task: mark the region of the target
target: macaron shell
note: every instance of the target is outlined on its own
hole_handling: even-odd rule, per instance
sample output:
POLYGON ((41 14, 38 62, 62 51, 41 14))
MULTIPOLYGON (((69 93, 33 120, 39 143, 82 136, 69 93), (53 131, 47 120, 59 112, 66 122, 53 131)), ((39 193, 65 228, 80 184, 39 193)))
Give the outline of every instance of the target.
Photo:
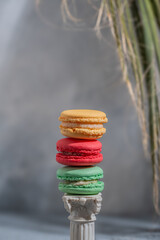
POLYGON ((103 171, 100 167, 96 166, 91 166, 89 167, 63 167, 58 169, 57 172, 57 178, 63 180, 77 181, 82 180, 94 180, 103 178, 103 171))
POLYGON ((71 183, 69 184, 59 183, 59 189, 60 191, 68 194, 85 195, 92 195, 97 194, 103 191, 104 187, 104 183, 105 182, 99 181, 96 183, 86 185, 76 186, 71 184, 71 183))
POLYGON ((100 153, 93 155, 88 155, 84 156, 86 155, 78 156, 69 155, 65 155, 62 153, 57 153, 56 156, 56 161, 61 164, 65 165, 74 166, 87 166, 94 165, 101 162, 103 159, 103 155, 100 153))
POLYGON ((57 151, 62 152, 71 152, 69 153, 75 152, 73 153, 87 154, 91 155, 92 154, 97 154, 102 151, 102 146, 101 142, 100 142, 96 140, 88 140, 80 139, 68 138, 64 138, 57 141, 57 151))
POLYGON ((59 118, 60 121, 71 122, 92 123, 105 123, 109 120, 106 118, 106 114, 104 112, 95 110, 81 109, 76 109, 72 110, 66 110, 62 112, 59 118))
POLYGON ((79 128, 65 128, 60 125, 61 134, 68 137, 82 139, 86 139, 90 140, 88 139, 95 140, 101 138, 106 131, 106 129, 105 128, 95 129, 79 128))

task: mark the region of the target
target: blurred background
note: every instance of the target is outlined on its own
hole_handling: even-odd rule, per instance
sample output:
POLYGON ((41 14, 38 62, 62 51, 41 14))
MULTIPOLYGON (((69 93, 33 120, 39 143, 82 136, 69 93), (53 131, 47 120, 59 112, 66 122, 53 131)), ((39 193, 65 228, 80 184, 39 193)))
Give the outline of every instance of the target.
MULTIPOLYGON (((98 39, 92 27, 92 17, 87 19, 86 23, 77 27, 73 24, 66 26, 63 22, 61 12, 61 5, 59 0, 36 1, 32 0, 10 0, 6 1, 0 0, 0 134, 0 211, 10 213, 21 213, 34 216, 52 216, 55 220, 57 216, 67 216, 61 199, 62 195, 58 190, 58 181, 56 177, 56 170, 61 166, 55 161, 56 151, 56 142, 62 137, 59 130, 58 118, 62 110, 81 108, 101 110, 105 112, 110 122, 106 123, 107 132, 102 139, 104 160, 101 166, 104 171, 105 188, 103 192, 103 203, 101 215, 136 217, 154 216, 152 200, 152 170, 150 161, 145 159, 141 139, 141 133, 136 113, 125 84, 122 80, 121 72, 114 42, 109 27, 104 31, 104 39, 98 39)), ((85 1, 81 1, 79 8, 81 17, 92 16, 89 7, 84 8, 85 1)))

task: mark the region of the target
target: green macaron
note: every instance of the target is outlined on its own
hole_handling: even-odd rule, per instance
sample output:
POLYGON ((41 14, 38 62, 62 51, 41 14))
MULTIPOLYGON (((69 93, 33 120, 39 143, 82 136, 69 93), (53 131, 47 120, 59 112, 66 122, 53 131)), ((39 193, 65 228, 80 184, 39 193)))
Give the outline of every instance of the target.
POLYGON ((104 183, 101 181, 97 181, 102 178, 103 178, 103 171, 100 167, 96 166, 92 166, 88 167, 63 167, 57 170, 57 178, 63 181, 59 183, 59 190, 63 192, 68 194, 87 195, 92 195, 97 194, 102 191, 103 191, 104 187, 104 183))

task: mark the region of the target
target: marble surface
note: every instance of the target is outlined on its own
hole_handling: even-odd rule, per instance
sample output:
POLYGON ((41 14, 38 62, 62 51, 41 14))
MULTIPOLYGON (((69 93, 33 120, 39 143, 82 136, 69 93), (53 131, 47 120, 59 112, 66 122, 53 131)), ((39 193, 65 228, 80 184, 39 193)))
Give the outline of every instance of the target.
MULTIPOLYGON (((0 214, 0 239, 5 240, 45 240, 54 240, 52 239, 60 240, 58 239, 65 240, 69 240, 69 222, 67 218, 63 218, 56 216, 56 220, 54 215, 52 219, 42 220, 34 218, 21 216, 6 214, 0 214)), ((98 216, 96 224, 96 240, 105 240, 109 239, 116 240, 135 240, 152 239, 156 240, 160 239, 160 225, 158 220, 143 220, 129 219, 110 217, 98 216)))

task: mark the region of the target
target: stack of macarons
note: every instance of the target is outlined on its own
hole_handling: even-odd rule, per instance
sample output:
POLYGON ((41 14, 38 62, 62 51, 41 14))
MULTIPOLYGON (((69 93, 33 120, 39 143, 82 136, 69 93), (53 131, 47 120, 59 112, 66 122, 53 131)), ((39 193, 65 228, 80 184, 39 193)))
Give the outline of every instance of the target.
POLYGON ((104 183, 98 179, 103 178, 103 170, 99 167, 94 165, 99 163, 103 160, 103 156, 101 152, 102 148, 102 144, 97 139, 102 137, 106 130, 102 125, 108 121, 104 112, 93 110, 80 109, 78 110, 67 110, 62 112, 59 118, 61 122, 60 128, 61 132, 66 138, 60 139, 57 143, 57 150, 56 161, 61 164, 66 166, 57 170, 57 178, 61 180, 59 184, 59 190, 65 193, 69 194, 86 195, 90 195, 97 194, 102 191, 104 187, 104 183))

